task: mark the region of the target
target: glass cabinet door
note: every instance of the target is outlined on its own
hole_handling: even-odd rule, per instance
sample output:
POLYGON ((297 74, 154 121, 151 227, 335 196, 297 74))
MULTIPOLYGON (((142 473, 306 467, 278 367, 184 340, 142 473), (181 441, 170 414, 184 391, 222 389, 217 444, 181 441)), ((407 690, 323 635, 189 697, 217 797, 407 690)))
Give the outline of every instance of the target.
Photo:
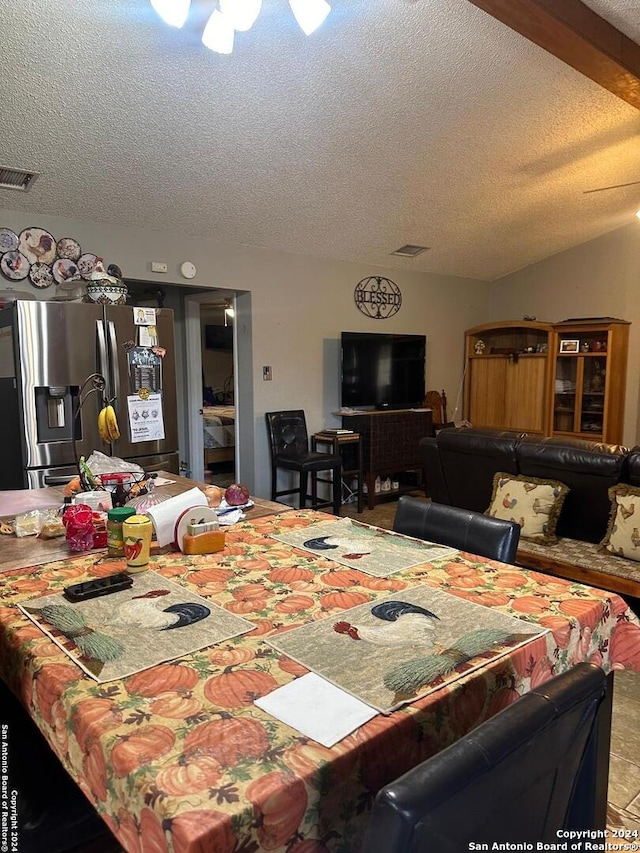
POLYGON ((580 427, 580 432, 603 434, 606 368, 606 357, 591 356, 590 358, 584 357, 580 427))
POLYGON ((556 373, 554 394, 553 427, 554 432, 575 432, 575 425, 577 406, 577 376, 578 360, 574 357, 558 357, 556 367, 556 373))
POLYGON ((605 396, 607 372, 607 342, 596 335, 588 336, 584 335, 579 339, 560 339, 559 352, 556 357, 553 417, 553 433, 571 433, 595 440, 602 439, 605 429, 605 396))
POLYGON ((613 318, 575 318, 555 324, 550 343, 554 352, 549 359, 548 402, 545 425, 549 434, 591 441, 618 444, 623 443, 625 393, 627 382, 626 378, 629 322, 613 318))

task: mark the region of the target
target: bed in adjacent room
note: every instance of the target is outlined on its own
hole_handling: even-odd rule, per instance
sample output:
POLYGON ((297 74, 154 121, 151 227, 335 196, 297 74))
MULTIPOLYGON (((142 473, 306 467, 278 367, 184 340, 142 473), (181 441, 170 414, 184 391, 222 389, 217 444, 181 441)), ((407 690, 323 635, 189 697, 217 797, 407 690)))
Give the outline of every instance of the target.
POLYGON ((235 407, 227 405, 203 406, 203 430, 205 461, 206 465, 233 460, 235 453, 235 407))

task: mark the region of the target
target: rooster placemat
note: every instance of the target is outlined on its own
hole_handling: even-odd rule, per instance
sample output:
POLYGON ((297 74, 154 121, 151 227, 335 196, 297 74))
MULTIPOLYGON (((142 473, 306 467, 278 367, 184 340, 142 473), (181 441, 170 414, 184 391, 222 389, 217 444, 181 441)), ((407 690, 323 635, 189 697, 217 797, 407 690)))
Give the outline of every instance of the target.
POLYGON ((24 602, 17 606, 86 672, 100 683, 122 678, 163 662, 177 658, 253 630, 254 625, 152 571, 134 575, 133 584, 129 589, 81 602, 71 603, 61 594, 53 594, 24 602))
POLYGON ((377 577, 386 577, 396 572, 424 563, 430 563, 444 559, 450 559, 459 553, 456 549, 395 534, 386 530, 345 518, 320 523, 301 529, 295 529, 273 536, 278 540, 318 556, 328 557, 335 562, 377 577))
POLYGON ((289 631, 266 640, 275 648, 382 713, 388 713, 411 702, 547 633, 547 629, 441 591, 424 586, 416 586, 289 631))

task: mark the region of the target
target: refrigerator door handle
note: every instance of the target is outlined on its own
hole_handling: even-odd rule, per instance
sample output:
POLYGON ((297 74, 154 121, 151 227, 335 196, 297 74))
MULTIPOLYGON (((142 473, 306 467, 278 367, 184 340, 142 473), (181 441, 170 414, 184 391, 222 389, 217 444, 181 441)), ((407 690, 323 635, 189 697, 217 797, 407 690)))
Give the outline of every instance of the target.
POLYGON ((69 482, 72 477, 68 475, 57 475, 59 476, 44 475, 43 481, 46 486, 56 486, 65 485, 69 482))
POLYGON ((106 397, 110 395, 111 391, 109 386, 110 380, 108 370, 109 362, 107 356, 107 345, 104 324, 102 320, 97 320, 96 325, 98 349, 98 369, 107 382, 107 386, 105 390, 106 397))
POLYGON ((111 368, 111 388, 112 394, 120 403, 120 385, 118 367, 117 339, 115 325, 114 321, 107 321, 109 342, 109 353, 111 368))

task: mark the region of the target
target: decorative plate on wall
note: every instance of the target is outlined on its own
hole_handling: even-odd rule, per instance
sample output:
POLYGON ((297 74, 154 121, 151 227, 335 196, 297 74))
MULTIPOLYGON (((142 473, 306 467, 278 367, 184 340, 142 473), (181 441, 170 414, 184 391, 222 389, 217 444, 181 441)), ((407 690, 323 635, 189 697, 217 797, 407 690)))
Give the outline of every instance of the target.
POLYGON ((34 227, 23 230, 19 236, 19 250, 26 258, 29 263, 40 263, 51 264, 55 260, 56 254, 56 240, 49 232, 43 229, 34 227))
POLYGON ((29 273, 30 265, 26 257, 18 251, 11 251, 2 255, 0 262, 0 269, 5 277, 11 280, 21 280, 26 278, 29 273))
POLYGON ((63 259, 69 259, 77 262, 81 255, 81 248, 79 243, 74 238, 64 237, 59 240, 58 241, 56 249, 57 257, 63 259))
POLYGON ((73 290, 79 290, 80 277, 88 281, 95 269, 98 258, 94 253, 83 253, 79 241, 72 237, 63 237, 57 240, 47 229, 36 227, 25 228, 19 233, 9 228, 0 227, 0 274, 9 280, 16 281, 28 278, 33 286, 39 289, 48 288, 55 282, 60 286, 70 285, 73 290))
POLYGON ((77 264, 81 277, 88 280, 94 270, 97 260, 97 255, 90 253, 85 253, 80 256, 77 264))
POLYGON ((0 254, 11 251, 14 251, 18 249, 19 241, 18 235, 13 231, 7 228, 0 228, 0 254))
POLYGON ((35 287, 42 288, 48 287, 54 283, 54 278, 51 266, 43 263, 36 263, 31 265, 29 272, 29 277, 32 283, 35 287))
POLYGON ((65 282, 78 276, 78 267, 76 263, 68 259, 57 259, 53 265, 52 270, 55 281, 59 283, 65 282))

